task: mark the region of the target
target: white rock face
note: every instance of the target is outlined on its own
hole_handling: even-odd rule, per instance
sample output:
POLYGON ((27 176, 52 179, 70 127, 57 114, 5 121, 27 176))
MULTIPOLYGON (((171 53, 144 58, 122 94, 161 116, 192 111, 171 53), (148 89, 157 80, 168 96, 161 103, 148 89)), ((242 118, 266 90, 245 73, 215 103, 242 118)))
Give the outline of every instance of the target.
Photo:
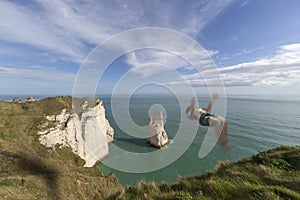
POLYGON ((162 112, 161 110, 157 110, 152 113, 152 116, 148 118, 147 132, 148 136, 148 143, 149 143, 154 146, 160 148, 164 146, 169 142, 167 133, 166 132, 164 129, 163 118, 162 112))
MULTIPOLYGON (((84 167, 92 167, 95 163, 103 158, 108 155, 108 143, 113 141, 114 131, 105 117, 105 111, 101 101, 94 107, 90 108, 82 106, 83 110, 79 115, 75 113, 71 114, 66 111, 66 109, 62 110, 61 114, 57 115, 45 116, 48 120, 55 123, 55 127, 39 132, 40 138, 40 142, 47 147, 53 147, 56 145, 67 146, 72 148, 72 151, 86 161, 84 167)), ((83 105, 87 104, 86 101, 83 105)))

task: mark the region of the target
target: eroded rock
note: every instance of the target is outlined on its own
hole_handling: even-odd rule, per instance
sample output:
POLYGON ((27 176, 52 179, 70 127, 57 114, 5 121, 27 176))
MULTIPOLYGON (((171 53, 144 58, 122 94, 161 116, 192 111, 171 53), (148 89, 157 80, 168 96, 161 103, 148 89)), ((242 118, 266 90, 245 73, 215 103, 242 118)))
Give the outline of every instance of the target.
POLYGON ((93 107, 89 107, 87 100, 81 105, 82 111, 79 113, 71 113, 64 109, 62 110, 61 114, 57 115, 45 116, 49 122, 53 122, 55 126, 39 132, 40 138, 40 142, 47 147, 54 147, 55 145, 66 146, 71 147, 73 152, 80 156, 86 162, 84 166, 87 167, 91 167, 98 161, 99 161, 108 155, 108 143, 113 141, 114 131, 105 116, 105 110, 102 103, 98 103, 93 107))
POLYGON ((30 96, 26 98, 25 102, 28 103, 35 102, 37 100, 35 99, 31 96, 30 96))
POLYGON ((161 148, 167 144, 168 144, 169 140, 168 141, 168 136, 165 130, 164 129, 164 125, 162 112, 161 110, 157 110, 152 113, 152 114, 153 115, 148 118, 147 132, 148 136, 148 143, 156 147, 161 148))

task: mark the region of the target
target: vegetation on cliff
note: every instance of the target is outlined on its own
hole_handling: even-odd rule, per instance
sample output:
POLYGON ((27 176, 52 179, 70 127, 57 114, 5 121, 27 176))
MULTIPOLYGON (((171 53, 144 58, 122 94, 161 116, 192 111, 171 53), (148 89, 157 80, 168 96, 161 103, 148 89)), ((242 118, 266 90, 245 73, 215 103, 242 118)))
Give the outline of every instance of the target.
POLYGON ((98 167, 83 168, 84 161, 74 154, 67 148, 46 148, 40 144, 37 133, 40 125, 45 121, 44 115, 59 114, 63 108, 71 110, 71 97, 55 97, 29 103, 16 103, 0 101, 0 199, 300 199, 300 147, 280 147, 265 152, 261 152, 251 157, 242 159, 234 164, 229 161, 220 162, 215 169, 199 177, 181 177, 176 184, 161 183, 161 184, 140 182, 136 187, 130 186, 123 188, 114 175, 104 177, 98 167))
POLYGON ((195 177, 184 177, 180 178, 178 183, 174 184, 168 184, 166 183, 158 185, 154 183, 147 183, 141 182, 135 187, 127 187, 126 192, 122 195, 122 199, 300 199, 300 146, 296 147, 290 147, 282 146, 265 152, 261 152, 251 157, 242 159, 235 163, 229 161, 219 162, 215 169, 201 176, 195 177))
POLYGON ((0 199, 100 199, 114 194, 123 189, 114 175, 107 177, 102 176, 98 167, 84 168, 84 162, 68 148, 61 148, 49 149, 40 144, 37 133, 39 129, 39 125, 46 121, 44 115, 59 114, 63 108, 71 110, 71 103, 72 99, 69 97, 56 97, 54 98, 48 98, 43 100, 30 103, 16 103, 0 101, 0 199))

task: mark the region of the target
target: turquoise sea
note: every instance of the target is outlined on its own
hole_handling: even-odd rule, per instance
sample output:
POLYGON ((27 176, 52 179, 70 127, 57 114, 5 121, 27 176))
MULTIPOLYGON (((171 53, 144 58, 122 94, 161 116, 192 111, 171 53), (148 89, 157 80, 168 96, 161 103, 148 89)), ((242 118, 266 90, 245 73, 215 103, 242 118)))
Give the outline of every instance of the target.
MULTIPOLYGON (((229 160, 236 161, 243 157, 250 156, 259 152, 281 145, 300 145, 300 97, 274 97, 237 96, 235 97, 227 97, 226 102, 226 118, 228 121, 228 141, 233 150, 225 154, 222 149, 218 144, 214 146, 213 150, 203 159, 198 159, 198 153, 207 130, 207 128, 199 126, 197 134, 192 143, 180 158, 165 168, 155 171, 147 173, 127 173, 110 168, 101 163, 99 165, 104 174, 115 173, 120 181, 123 185, 129 184, 134 185, 140 180, 160 182, 176 182, 179 176, 191 176, 200 175, 214 168, 219 161, 229 160)), ((171 140, 174 138, 180 123, 192 123, 198 126, 197 121, 189 122, 184 122, 180 121, 180 116, 185 114, 180 112, 180 104, 175 97, 146 97, 140 96, 130 99, 129 106, 130 115, 135 123, 140 126, 146 126, 149 109, 152 105, 157 104, 162 105, 167 113, 167 117, 165 125, 165 129, 171 140)), ((115 131, 115 139, 114 144, 123 149, 128 151, 140 153, 145 153, 153 151, 161 151, 148 145, 145 139, 137 138, 130 136, 116 124, 114 118, 122 116, 122 101, 116 105, 116 110, 121 109, 117 116, 113 116, 111 109, 111 98, 103 98, 107 117, 115 131)), ((209 101, 207 97, 198 97, 199 105, 206 106, 209 101)), ((190 133, 189 128, 185 128, 186 135, 190 133)), ((113 156, 117 157, 120 156, 112 153, 108 156, 113 156)), ((132 120, 130 119, 121 119, 124 120, 132 120)), ((132 163, 133 165, 139 163, 132 163)), ((163 157, 158 159, 164 159, 163 157)))

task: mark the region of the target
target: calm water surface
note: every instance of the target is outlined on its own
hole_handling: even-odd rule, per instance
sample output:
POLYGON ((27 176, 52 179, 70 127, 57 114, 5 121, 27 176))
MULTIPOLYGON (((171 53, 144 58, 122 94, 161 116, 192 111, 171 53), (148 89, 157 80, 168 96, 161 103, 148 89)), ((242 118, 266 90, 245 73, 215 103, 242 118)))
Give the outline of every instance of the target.
MULTIPOLYGON (((200 175, 214 168, 218 161, 230 160, 235 161, 243 157, 252 155, 264 150, 281 145, 300 145, 300 98, 294 98, 284 99, 272 97, 245 97, 239 98, 236 97, 232 98, 227 98, 227 112, 229 143, 233 149, 225 155, 220 146, 216 145, 210 153, 203 159, 198 159, 198 153, 207 130, 205 127, 199 127, 196 137, 186 152, 177 160, 170 165, 160 170, 144 174, 128 173, 121 172, 110 168, 100 163, 99 165, 104 174, 115 173, 120 181, 124 185, 129 184, 133 185, 140 180, 160 182, 174 182, 178 180, 178 176, 189 176, 200 175)), ((140 126, 146 126, 149 109, 153 104, 159 104, 163 106, 167 113, 165 129, 172 141, 178 129, 180 123, 185 123, 180 121, 180 117, 181 113, 179 103, 175 97, 162 97, 160 98, 138 97, 130 99, 130 114, 135 123, 140 126)), ((114 144, 128 151, 144 153, 157 150, 147 145, 144 139, 135 138, 128 135, 119 128, 115 122, 110 107, 110 98, 104 98, 104 102, 107 117, 115 131, 115 139, 114 144)), ((209 101, 209 98, 199 98, 199 105, 206 106, 209 101)), ((187 127, 186 134, 191 131, 187 127)), ((120 108, 123 106, 120 100, 120 108)), ((198 123, 196 121, 187 123, 198 123)), ((131 119, 121 119, 125 121, 131 119)), ((120 110, 120 116, 123 116, 120 110)), ((110 154, 109 156, 118 156, 110 154)))

